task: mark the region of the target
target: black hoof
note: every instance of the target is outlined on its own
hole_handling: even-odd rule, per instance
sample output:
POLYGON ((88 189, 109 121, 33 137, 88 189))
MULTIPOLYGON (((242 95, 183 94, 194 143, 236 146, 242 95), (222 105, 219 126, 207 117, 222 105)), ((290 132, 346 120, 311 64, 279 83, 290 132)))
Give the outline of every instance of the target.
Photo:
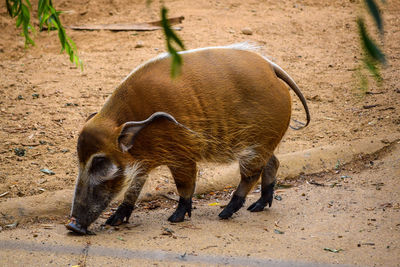
POLYGON ((74 221, 71 221, 71 222, 66 225, 65 225, 67 229, 77 234, 81 235, 85 235, 89 234, 89 230, 88 232, 87 227, 85 227, 74 221))
POLYGON ((258 212, 263 211, 266 205, 264 202, 264 204, 257 201, 258 202, 256 202, 249 206, 247 210, 251 211, 252 212, 258 212))
POLYGON ((222 219, 226 219, 230 218, 233 214, 234 213, 240 209, 243 205, 245 201, 245 198, 234 195, 233 196, 230 202, 229 203, 219 215, 220 218, 222 219))
POLYGON ((113 226, 117 226, 122 224, 128 222, 131 214, 133 210, 133 206, 129 204, 123 203, 118 207, 118 208, 116 212, 107 219, 106 224, 113 226))
POLYGON ((247 210, 251 211, 252 212, 258 212, 263 211, 267 204, 271 207, 273 199, 274 189, 275 183, 272 183, 266 187, 262 193, 262 195, 256 202, 249 206, 247 210))
POLYGON ((221 219, 229 219, 233 214, 234 213, 225 209, 218 215, 220 218, 221 219))
POLYGON ((191 216, 192 202, 191 198, 189 199, 185 199, 181 197, 180 197, 177 209, 175 211, 168 219, 168 221, 173 222, 183 222, 186 214, 187 213, 190 218, 191 216))

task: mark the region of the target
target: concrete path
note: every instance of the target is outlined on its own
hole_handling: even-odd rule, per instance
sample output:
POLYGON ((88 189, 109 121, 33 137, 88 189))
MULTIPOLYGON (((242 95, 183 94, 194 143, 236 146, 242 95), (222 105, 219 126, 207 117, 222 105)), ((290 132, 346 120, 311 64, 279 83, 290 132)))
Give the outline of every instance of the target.
MULTIPOLYGON (((278 180, 284 180, 296 177, 300 174, 308 174, 317 173, 333 169, 337 164, 342 165, 351 162, 356 156, 361 154, 366 155, 375 153, 400 139, 400 134, 393 134, 389 136, 365 138, 350 143, 340 142, 332 146, 325 146, 288 154, 278 155, 281 165, 278 172, 278 180)), ((69 213, 73 196, 73 188, 52 192, 46 192, 40 195, 35 196, 9 199, 0 203, 0 211, 4 214, 0 219, 0 225, 10 223, 17 221, 22 222, 38 216, 43 217, 47 217, 64 216, 69 213)), ((230 186, 236 187, 240 179, 238 164, 234 163, 223 167, 216 165, 200 165, 200 170, 196 188, 196 194, 206 193, 212 191, 218 191, 230 186)), ((159 177, 165 177, 170 175, 168 170, 160 167, 151 174, 143 189, 139 200, 150 200, 160 195, 164 195, 172 191, 176 191, 174 183, 159 177)))

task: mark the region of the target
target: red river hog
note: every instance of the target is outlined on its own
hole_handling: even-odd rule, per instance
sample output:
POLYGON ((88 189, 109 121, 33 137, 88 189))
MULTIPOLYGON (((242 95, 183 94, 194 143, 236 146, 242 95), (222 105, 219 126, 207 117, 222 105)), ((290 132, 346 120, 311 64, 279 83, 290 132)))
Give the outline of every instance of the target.
POLYGON ((242 44, 229 46, 204 48, 181 52, 183 63, 179 77, 170 78, 171 57, 166 53, 139 66, 122 82, 108 99, 99 112, 89 117, 79 135, 77 146, 77 153, 79 161, 79 174, 77 179, 71 214, 71 222, 66 226, 69 230, 82 234, 87 234, 89 225, 95 221, 116 195, 125 190, 124 200, 113 215, 109 217, 106 223, 110 225, 118 225, 128 220, 135 206, 136 201, 150 171, 159 165, 167 165, 175 182, 180 197, 178 206, 168 220, 172 222, 182 222, 187 214, 191 216, 193 194, 195 189, 197 169, 196 162, 203 161, 225 163, 239 160, 241 180, 229 203, 218 216, 224 220, 230 217, 243 206, 246 196, 261 176, 261 197, 247 208, 252 212, 262 211, 267 204, 271 206, 279 160, 275 157, 274 152, 288 128, 291 118, 291 99, 288 88, 293 90, 303 105, 306 112, 307 122, 298 128, 306 127, 311 119, 305 99, 295 82, 281 67, 242 44))

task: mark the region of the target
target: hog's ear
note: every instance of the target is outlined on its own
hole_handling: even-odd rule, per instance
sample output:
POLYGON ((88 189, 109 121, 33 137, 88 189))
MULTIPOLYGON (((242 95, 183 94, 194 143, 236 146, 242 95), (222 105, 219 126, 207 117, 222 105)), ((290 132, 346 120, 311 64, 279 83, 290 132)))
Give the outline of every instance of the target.
POLYGON ((87 118, 85 122, 89 121, 89 120, 97 114, 97 112, 93 112, 95 113, 90 114, 87 118))
POLYGON ((125 152, 132 148, 136 135, 144 128, 148 125, 159 119, 166 119, 174 123, 187 129, 186 127, 176 121, 176 119, 171 115, 167 113, 163 112, 156 112, 145 120, 141 121, 136 121, 126 122, 122 127, 120 134, 118 138, 118 145, 121 151, 125 152))
POLYGON ((142 125, 129 125, 133 122, 128 122, 123 125, 122 129, 118 138, 118 146, 122 152, 126 152, 133 146, 133 142, 135 137, 140 130, 146 126, 142 125))

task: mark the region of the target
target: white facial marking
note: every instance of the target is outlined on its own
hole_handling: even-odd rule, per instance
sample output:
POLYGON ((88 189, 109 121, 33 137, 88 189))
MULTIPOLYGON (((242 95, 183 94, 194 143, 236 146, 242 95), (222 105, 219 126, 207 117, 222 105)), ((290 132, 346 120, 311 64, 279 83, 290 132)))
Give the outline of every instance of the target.
POLYGON ((113 163, 112 164, 108 166, 103 166, 108 168, 105 173, 105 175, 94 175, 90 174, 90 169, 94 158, 99 157, 107 157, 105 154, 99 153, 91 156, 89 160, 88 160, 84 170, 82 172, 83 175, 79 175, 82 177, 82 176, 87 177, 87 178, 91 184, 96 185, 106 181, 111 180, 115 178, 118 171, 118 167, 113 163))
POLYGON ((115 178, 118 171, 118 167, 116 165, 112 164, 111 167, 108 168, 106 175, 90 175, 90 183, 94 185, 97 185, 103 183, 103 182, 111 180, 115 178))

